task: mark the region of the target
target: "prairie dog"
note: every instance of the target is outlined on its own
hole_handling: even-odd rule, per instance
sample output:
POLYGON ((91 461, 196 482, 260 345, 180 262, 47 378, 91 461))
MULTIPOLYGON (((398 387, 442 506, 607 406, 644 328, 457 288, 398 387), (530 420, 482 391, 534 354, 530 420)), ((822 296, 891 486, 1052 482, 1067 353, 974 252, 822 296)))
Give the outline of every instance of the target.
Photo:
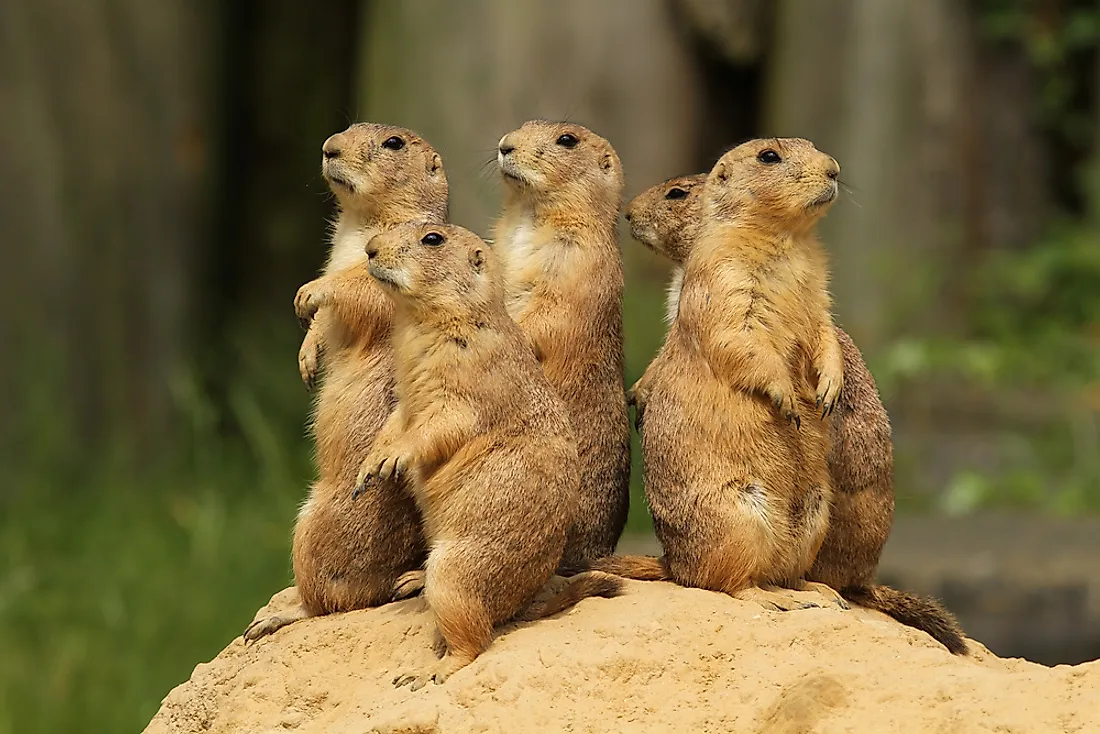
POLYGON ((617 221, 623 186, 622 164, 609 142, 578 124, 530 121, 502 137, 498 145, 498 165, 507 186, 503 211, 494 228, 494 250, 499 258, 508 313, 517 322, 556 393, 563 399, 578 443, 580 478, 580 512, 570 534, 563 560, 571 563, 612 553, 625 525, 629 505, 630 431, 623 384, 622 294, 624 278, 617 236, 617 221))
POLYGON ((529 620, 557 612, 587 596, 612 596, 620 592, 621 580, 597 573, 578 576, 547 602, 531 603, 553 574, 579 503, 576 442, 566 412, 529 349, 521 331, 507 314, 492 251, 479 237, 461 227, 411 223, 374 237, 368 247, 369 271, 395 304, 393 343, 396 357, 397 404, 362 464, 357 485, 403 479, 419 507, 430 550, 423 572, 413 570, 397 587, 420 583, 447 650, 441 660, 427 671, 399 676, 395 683, 419 688, 431 680, 440 683, 473 660, 491 644, 494 627, 514 618, 529 620))
POLYGON ((828 412, 842 386, 842 363, 829 311, 824 258, 813 227, 836 197, 837 162, 802 140, 757 140, 738 146, 718 160, 703 186, 704 218, 686 263, 677 316, 661 353, 650 367, 643 439, 647 497, 665 554, 661 560, 613 557, 589 566, 638 578, 670 578, 684 585, 712 589, 782 609, 800 607, 798 599, 776 587, 800 590, 808 587, 837 598, 829 588, 804 581, 827 531, 832 490, 826 463, 826 425, 813 411, 828 412))
MULTIPOLYGON (((965 640, 953 617, 935 601, 873 583, 882 550, 891 530, 894 505, 892 441, 890 423, 873 378, 852 338, 838 326, 836 330, 844 364, 844 385, 830 422, 828 464, 833 487, 833 500, 827 533, 807 580, 824 583, 840 592, 847 600, 885 613, 901 622, 927 632, 954 653, 966 652, 965 640)), ((625 207, 633 236, 649 248, 669 258, 676 265, 669 293, 669 322, 673 320, 678 309, 683 268, 702 223, 702 189, 706 174, 670 179, 639 194, 625 207)), ((635 387, 637 413, 644 411, 644 376, 635 387)))
POLYGON ((315 402, 312 423, 319 476, 300 512, 294 532, 293 562, 301 606, 290 613, 259 620, 245 631, 245 640, 254 640, 292 622, 312 616, 379 605, 389 600, 393 586, 400 575, 420 565, 427 553, 415 504, 410 496, 388 484, 374 483, 363 489, 368 496, 353 503, 350 496, 358 468, 394 404, 394 369, 390 335, 392 304, 367 272, 365 246, 372 234, 411 219, 444 221, 448 206, 448 188, 440 157, 426 141, 404 128, 360 123, 324 141, 322 170, 340 206, 325 274, 300 289, 295 305, 300 317, 311 324, 303 350, 324 343, 324 374, 315 402))

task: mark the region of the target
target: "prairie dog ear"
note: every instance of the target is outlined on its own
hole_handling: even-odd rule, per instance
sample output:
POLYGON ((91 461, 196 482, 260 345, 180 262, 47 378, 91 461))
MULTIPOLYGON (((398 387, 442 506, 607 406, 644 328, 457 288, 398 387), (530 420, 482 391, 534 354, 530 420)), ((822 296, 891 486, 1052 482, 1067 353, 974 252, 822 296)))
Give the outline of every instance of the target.
POLYGON ((485 255, 482 248, 478 247, 471 251, 469 258, 471 265, 476 272, 480 273, 483 271, 485 263, 485 255))
POLYGON ((614 160, 612 156, 609 152, 605 152, 601 157, 600 164, 601 169, 606 172, 611 171, 614 167, 614 160))
POLYGON ((714 168, 713 173, 716 178, 721 181, 726 181, 728 177, 728 173, 725 161, 719 161, 714 168))
POLYGON ((442 170, 442 166, 443 166, 441 158, 438 153, 433 152, 427 164, 427 172, 432 175, 438 175, 442 170))

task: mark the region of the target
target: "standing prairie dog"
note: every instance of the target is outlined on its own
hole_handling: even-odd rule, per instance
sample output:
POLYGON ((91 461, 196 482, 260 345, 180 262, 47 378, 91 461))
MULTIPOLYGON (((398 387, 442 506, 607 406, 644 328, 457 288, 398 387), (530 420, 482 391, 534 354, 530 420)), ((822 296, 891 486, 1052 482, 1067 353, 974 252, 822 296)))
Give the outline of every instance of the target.
POLYGON ((829 412, 843 385, 843 365, 829 311, 825 258, 813 229, 836 196, 837 162, 802 140, 757 140, 736 147, 717 162, 704 183, 704 218, 686 263, 677 315, 661 353, 650 367, 643 439, 647 497, 665 554, 664 559, 609 558, 590 566, 640 578, 670 578, 684 585, 711 589, 785 609, 800 607, 799 599, 780 589, 815 589, 836 598, 828 587, 804 582, 827 532, 832 491, 826 464, 827 436, 823 420, 814 411, 829 412))
POLYGON ((375 237, 368 246, 370 272, 395 304, 393 343, 396 357, 397 405, 362 464, 357 486, 403 478, 420 510, 430 551, 423 571, 412 571, 397 587, 420 582, 447 649, 442 659, 424 673, 399 676, 395 683, 420 687, 430 680, 440 683, 473 660, 490 645, 494 627, 514 618, 531 620, 557 612, 587 596, 614 596, 622 588, 619 579, 596 573, 578 576, 548 601, 531 602, 550 579, 565 546, 566 534, 578 508, 577 448, 567 414, 530 351, 518 326, 508 317, 492 253, 479 237, 459 227, 409 224, 375 237))
MULTIPOLYGON (((319 476, 298 516, 293 543, 294 572, 301 605, 291 613, 258 620, 244 632, 246 640, 253 640, 306 617, 379 605, 389 600, 398 576, 420 565, 427 553, 420 527, 419 514, 411 497, 387 483, 364 487, 367 497, 353 503, 350 494, 359 466, 393 407, 394 368, 390 336, 392 304, 368 273, 365 246, 373 234, 409 220, 445 221, 448 208, 448 188, 440 157, 427 142, 405 128, 358 123, 324 141, 322 170, 340 206, 325 274, 301 288, 295 303, 300 318, 310 323, 303 354, 324 343, 324 376, 317 394, 312 424, 319 476)), ((304 370, 308 383, 316 373, 304 370)))
MULTIPOLYGON (((952 616, 934 601, 874 583, 880 557, 890 532, 894 508, 893 463, 890 423, 873 378, 853 340, 838 325, 836 329, 844 364, 844 385, 830 421, 828 464, 833 487, 833 501, 826 538, 806 579, 829 585, 850 601, 885 613, 897 620, 927 632, 954 653, 966 652, 965 640, 952 616)), ((670 324, 677 313, 684 266, 702 224, 702 191, 706 174, 673 178, 638 195, 625 207, 634 237, 676 264, 669 292, 668 317, 670 324)), ((645 375, 633 389, 638 415, 644 412, 645 375)))
POLYGON ((612 553, 625 525, 629 503, 630 433, 623 381, 622 295, 624 279, 617 235, 617 222, 623 187, 622 165, 610 143, 578 124, 531 121, 500 138, 497 159, 507 188, 503 211, 494 228, 494 249, 500 259, 507 310, 520 327, 556 393, 564 400, 578 443, 581 511, 570 533, 564 557, 568 563, 612 553))

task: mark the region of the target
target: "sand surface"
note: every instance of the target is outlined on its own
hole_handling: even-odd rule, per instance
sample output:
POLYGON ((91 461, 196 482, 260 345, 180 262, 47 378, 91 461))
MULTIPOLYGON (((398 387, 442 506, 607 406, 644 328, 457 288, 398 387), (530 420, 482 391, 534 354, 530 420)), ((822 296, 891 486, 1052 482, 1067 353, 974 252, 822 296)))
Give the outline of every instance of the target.
MULTIPOLYGON (((468 732, 937 732, 1100 732, 1100 662, 1050 668, 1020 660, 998 658, 974 642, 972 658, 955 658, 927 636, 869 610, 810 609, 779 613, 718 594, 660 583, 628 582, 626 595, 615 599, 588 599, 554 618, 504 629, 485 655, 444 683, 413 692, 390 684, 399 673, 418 671, 433 661, 431 618, 419 598, 368 610, 298 622, 247 647, 239 638, 167 696, 146 732, 270 733, 297 732, 424 734, 468 732)), ((277 594, 258 616, 292 605, 297 593, 291 588, 277 594)))

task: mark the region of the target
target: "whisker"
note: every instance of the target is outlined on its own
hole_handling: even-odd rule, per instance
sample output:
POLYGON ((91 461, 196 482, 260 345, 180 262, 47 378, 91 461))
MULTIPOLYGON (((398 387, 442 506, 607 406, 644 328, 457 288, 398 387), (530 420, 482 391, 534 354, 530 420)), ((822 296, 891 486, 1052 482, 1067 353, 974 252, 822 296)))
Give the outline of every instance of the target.
POLYGON ((838 181, 842 190, 847 194, 847 198, 858 208, 863 208, 862 206, 856 198, 854 194, 854 188, 845 183, 838 181))

